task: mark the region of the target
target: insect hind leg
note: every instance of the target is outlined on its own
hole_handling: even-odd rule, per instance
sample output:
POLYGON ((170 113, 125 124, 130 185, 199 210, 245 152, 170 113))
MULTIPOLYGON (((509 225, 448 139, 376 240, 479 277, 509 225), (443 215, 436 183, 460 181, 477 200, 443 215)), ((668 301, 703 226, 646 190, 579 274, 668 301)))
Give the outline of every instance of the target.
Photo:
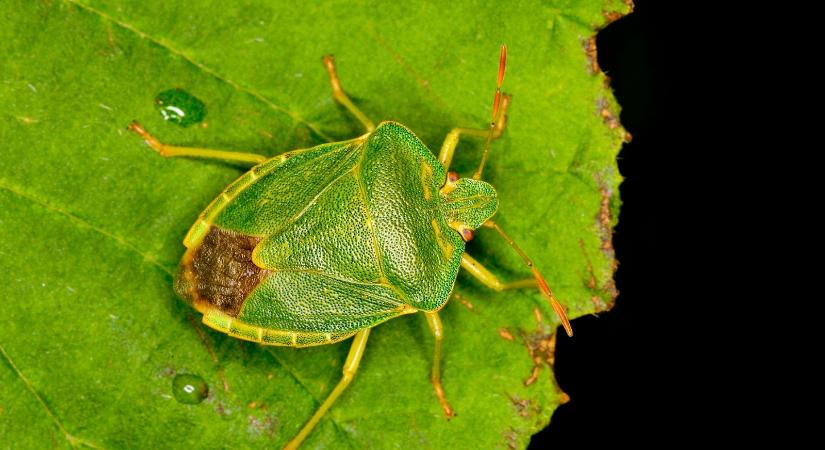
POLYGON ((297 435, 283 448, 289 450, 297 449, 310 433, 332 405, 353 379, 356 373, 365 350, 370 329, 365 329, 358 332, 355 336, 349 353, 343 368, 343 376, 339 383, 310 419, 303 427, 297 435))

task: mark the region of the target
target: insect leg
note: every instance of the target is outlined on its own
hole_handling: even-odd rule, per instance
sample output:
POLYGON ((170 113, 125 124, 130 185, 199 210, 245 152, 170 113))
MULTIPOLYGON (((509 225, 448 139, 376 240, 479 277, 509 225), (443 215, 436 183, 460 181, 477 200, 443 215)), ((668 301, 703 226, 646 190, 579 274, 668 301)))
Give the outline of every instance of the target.
POLYGON ((465 252, 462 256, 461 265, 467 272, 485 285, 485 286, 498 292, 506 290, 529 288, 539 288, 535 278, 529 278, 508 283, 503 283, 493 274, 480 263, 465 252))
POLYGON ((145 130, 138 122, 134 121, 128 127, 129 130, 134 132, 144 139, 145 142, 162 156, 167 157, 174 157, 178 156, 216 159, 233 162, 242 162, 254 165, 261 163, 268 159, 267 156, 250 153, 244 153, 228 151, 199 148, 174 146, 163 144, 145 130))
POLYGON ((501 283, 492 273, 471 257, 465 253, 462 255, 461 266, 468 272, 488 287, 497 291, 519 287, 529 287, 538 288, 544 297, 550 301, 551 305, 559 318, 568 335, 572 336, 572 329, 563 307, 554 296, 547 283, 532 261, 510 237, 495 222, 488 220, 483 226, 495 229, 500 235, 522 258, 527 266, 531 269, 534 279, 530 280, 524 280, 506 284, 501 283))
POLYGON ((449 419, 455 416, 455 412, 447 400, 441 382, 440 368, 441 356, 441 348, 443 336, 443 327, 437 312, 426 312, 425 316, 435 339, 435 345, 433 365, 432 364, 431 380, 437 397, 446 416, 449 419))
POLYGON ((323 62, 330 77, 330 81, 333 92, 333 97, 340 103, 363 124, 367 131, 369 132, 373 131, 375 127, 373 123, 361 110, 357 108, 344 91, 341 86, 340 81, 337 75, 334 62, 334 57, 331 55, 327 55, 323 57, 323 62))
POLYGON ((286 449, 297 449, 336 400, 351 382, 357 370, 364 352, 370 331, 370 329, 360 330, 354 337, 351 348, 343 368, 343 375, 342 379, 314 414, 295 437, 283 448, 286 449))
POLYGON ((455 128, 448 133, 441 147, 439 155, 439 161, 445 170, 449 170, 455 149, 462 134, 463 135, 484 138, 489 138, 494 140, 500 137, 505 129, 506 121, 506 117, 505 112, 510 99, 509 95, 503 95, 501 102, 501 111, 493 126, 491 135, 491 129, 461 128, 455 128))

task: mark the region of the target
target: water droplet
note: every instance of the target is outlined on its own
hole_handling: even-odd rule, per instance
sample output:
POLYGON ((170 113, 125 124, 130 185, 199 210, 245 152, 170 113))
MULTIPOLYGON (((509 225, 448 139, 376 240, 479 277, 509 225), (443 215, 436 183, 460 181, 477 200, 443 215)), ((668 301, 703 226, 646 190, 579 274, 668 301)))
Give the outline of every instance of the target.
POLYGON ((193 374, 177 374, 173 380, 172 385, 174 397, 181 403, 188 404, 197 404, 203 401, 208 396, 208 386, 201 377, 193 374))
POLYGON ((206 108, 204 103, 200 100, 184 90, 175 88, 164 91, 158 94, 155 99, 156 107, 166 121, 174 123, 184 127, 201 122, 204 118, 206 114, 206 108))

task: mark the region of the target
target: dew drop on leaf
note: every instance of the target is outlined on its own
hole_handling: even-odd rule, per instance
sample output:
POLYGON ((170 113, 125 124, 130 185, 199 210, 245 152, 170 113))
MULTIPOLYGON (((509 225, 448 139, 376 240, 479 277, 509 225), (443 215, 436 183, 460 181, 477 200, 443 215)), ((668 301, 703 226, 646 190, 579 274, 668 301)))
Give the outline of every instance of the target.
POLYGON ((172 384, 173 394, 177 401, 186 404, 197 404, 203 401, 208 396, 208 386, 201 377, 193 374, 177 374, 173 380, 172 384))
POLYGON ((161 114, 164 120, 185 127, 202 121, 206 114, 206 107, 203 102, 189 93, 181 89, 176 88, 160 92, 155 99, 155 105, 161 114))

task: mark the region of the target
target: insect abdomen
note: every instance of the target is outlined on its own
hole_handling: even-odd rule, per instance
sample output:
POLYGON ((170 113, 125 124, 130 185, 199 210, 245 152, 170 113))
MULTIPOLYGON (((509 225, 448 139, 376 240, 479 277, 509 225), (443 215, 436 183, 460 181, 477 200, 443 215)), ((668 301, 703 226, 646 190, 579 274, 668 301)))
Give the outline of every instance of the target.
POLYGON ((261 238, 236 233, 213 226, 196 248, 190 249, 191 257, 184 259, 175 287, 178 294, 200 310, 215 308, 233 317, 237 316, 245 300, 269 272, 252 263, 252 252, 261 238))

